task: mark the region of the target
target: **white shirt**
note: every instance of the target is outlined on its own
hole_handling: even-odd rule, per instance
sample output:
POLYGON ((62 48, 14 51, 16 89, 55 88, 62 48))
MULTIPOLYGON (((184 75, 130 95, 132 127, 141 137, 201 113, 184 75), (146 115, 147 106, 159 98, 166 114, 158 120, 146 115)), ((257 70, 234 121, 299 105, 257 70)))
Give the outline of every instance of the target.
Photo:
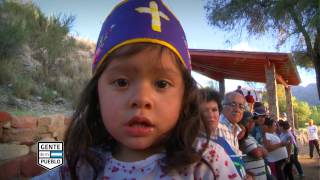
MULTIPOLYGON (((280 147, 272 151, 268 152, 266 159, 269 161, 267 162, 274 162, 278 161, 282 159, 288 158, 288 155, 286 147, 282 146, 284 147, 280 147)), ((280 138, 275 134, 273 133, 265 133, 266 139, 270 141, 272 145, 273 144, 277 144, 281 142, 280 138)))
POLYGON ((317 126, 313 125, 309 126, 308 125, 307 130, 308 139, 309 141, 314 140, 318 140, 318 136, 317 132, 318 132, 317 126))

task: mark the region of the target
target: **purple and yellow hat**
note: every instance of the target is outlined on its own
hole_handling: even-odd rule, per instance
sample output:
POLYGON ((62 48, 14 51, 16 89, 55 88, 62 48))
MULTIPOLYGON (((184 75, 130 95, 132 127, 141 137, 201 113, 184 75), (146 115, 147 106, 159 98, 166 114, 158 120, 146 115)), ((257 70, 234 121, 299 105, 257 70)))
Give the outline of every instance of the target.
POLYGON ((101 63, 107 59, 110 54, 120 47, 130 44, 142 42, 159 44, 168 48, 176 54, 176 55, 189 71, 191 71, 191 61, 188 49, 186 37, 182 27, 178 20, 165 4, 160 0, 125 0, 117 5, 108 16, 103 24, 98 40, 92 68, 94 73, 101 63))

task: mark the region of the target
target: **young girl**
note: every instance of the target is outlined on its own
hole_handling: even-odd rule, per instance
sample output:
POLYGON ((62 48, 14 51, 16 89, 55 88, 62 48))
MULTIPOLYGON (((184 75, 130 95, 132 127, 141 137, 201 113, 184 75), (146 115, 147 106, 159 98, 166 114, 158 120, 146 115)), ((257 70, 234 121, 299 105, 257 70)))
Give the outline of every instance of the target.
POLYGON ((232 162, 221 147, 213 142, 209 142, 209 128, 205 120, 200 117, 198 96, 196 83, 191 76, 191 63, 184 33, 180 24, 170 10, 165 6, 161 0, 126 0, 115 7, 104 23, 98 40, 93 68, 93 76, 83 92, 81 99, 65 138, 65 154, 67 162, 61 167, 39 177, 45 179, 171 179, 240 179, 232 162), (206 130, 206 138, 197 138, 201 126, 206 130))

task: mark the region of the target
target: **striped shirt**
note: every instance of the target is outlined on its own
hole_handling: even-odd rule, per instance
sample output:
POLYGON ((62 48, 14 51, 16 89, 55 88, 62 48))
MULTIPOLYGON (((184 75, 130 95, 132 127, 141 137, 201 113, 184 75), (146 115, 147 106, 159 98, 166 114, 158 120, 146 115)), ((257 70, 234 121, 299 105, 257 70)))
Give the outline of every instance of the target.
POLYGON ((245 163, 244 166, 247 172, 251 172, 254 176, 254 179, 257 180, 266 180, 265 163, 263 158, 256 158, 250 155, 250 152, 255 149, 259 147, 259 145, 257 141, 250 135, 245 139, 245 140, 240 143, 240 149, 241 149, 243 153, 247 154, 243 159, 245 163))
POLYGON ((216 130, 216 135, 220 137, 223 137, 229 144, 237 155, 242 155, 242 153, 239 148, 238 138, 237 135, 241 132, 241 128, 236 123, 235 125, 231 123, 230 122, 222 113, 220 116, 220 117, 218 126, 216 130), (232 130, 236 130, 234 135, 233 133, 234 131, 232 130))

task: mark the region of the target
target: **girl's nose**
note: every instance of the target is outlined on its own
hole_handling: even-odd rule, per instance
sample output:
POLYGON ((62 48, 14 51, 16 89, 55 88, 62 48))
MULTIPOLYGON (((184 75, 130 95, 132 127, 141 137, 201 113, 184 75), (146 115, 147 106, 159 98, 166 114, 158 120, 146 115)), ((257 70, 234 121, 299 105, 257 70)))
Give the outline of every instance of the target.
POLYGON ((151 99, 152 93, 151 89, 153 88, 146 84, 140 84, 135 88, 134 88, 130 102, 130 107, 133 108, 151 109, 153 107, 151 99))

